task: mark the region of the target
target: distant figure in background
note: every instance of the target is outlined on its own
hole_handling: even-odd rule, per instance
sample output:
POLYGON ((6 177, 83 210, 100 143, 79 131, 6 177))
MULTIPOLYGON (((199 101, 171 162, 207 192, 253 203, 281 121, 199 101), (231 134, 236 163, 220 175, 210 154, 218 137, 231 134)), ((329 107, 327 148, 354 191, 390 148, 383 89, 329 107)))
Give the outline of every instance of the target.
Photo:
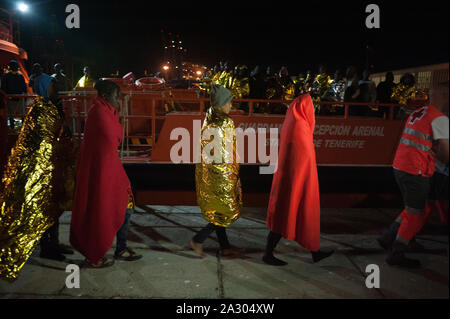
MULTIPOLYGON (((333 80, 331 81, 331 85, 327 92, 323 95, 322 100, 325 101, 341 102, 344 101, 345 87, 346 84, 344 78, 343 72, 336 70, 333 80)), ((344 114, 344 109, 343 105, 322 105, 322 110, 325 114, 329 113, 338 114, 344 114)))
POLYGON ((340 70, 336 70, 333 81, 332 82, 331 87, 329 92, 331 93, 331 100, 340 102, 344 100, 345 88, 345 84, 344 75, 342 71, 340 70))
POLYGON ((370 103, 374 103, 376 99, 376 87, 375 83, 371 80, 370 79, 370 71, 366 69, 367 70, 364 70, 362 74, 362 78, 359 82, 358 84, 360 88, 360 90, 359 101, 365 103, 365 102, 370 103))
POLYGON ((85 74, 81 77, 77 83, 75 88, 94 88, 95 82, 96 81, 92 78, 90 69, 87 65, 83 69, 83 73, 85 74))
MULTIPOLYGON (((282 94, 281 98, 284 100, 292 101, 295 97, 295 87, 294 83, 289 75, 289 73, 287 67, 283 66, 282 66, 279 72, 278 76, 278 80, 281 86, 282 90, 282 94)), ((283 113, 285 113, 285 109, 283 113)))
MULTIPOLYGON (((360 89, 358 84, 359 80, 359 75, 358 77, 357 71, 355 67, 351 66, 352 67, 347 68, 346 75, 346 87, 344 95, 344 102, 359 102, 360 89)), ((349 106, 349 114, 354 115, 361 115, 361 111, 358 106, 349 106)))
POLYGON ((316 76, 312 85, 312 90, 311 94, 314 98, 318 98, 321 99, 326 92, 327 92, 331 85, 331 80, 330 76, 326 73, 327 71, 325 66, 324 65, 320 65, 319 69, 319 73, 316 76))
POLYGON ((306 93, 304 91, 305 81, 305 77, 304 73, 300 73, 296 79, 294 83, 295 85, 295 96, 306 93))
MULTIPOLYGON (((23 75, 18 72, 19 68, 19 64, 15 60, 11 60, 8 66, 9 72, 2 75, 1 80, 1 88, 6 94, 10 95, 14 94, 15 95, 26 94, 27 90, 27 86, 23 75)), ((7 109, 9 118, 9 122, 10 128, 14 129, 15 124, 14 119, 16 113, 20 106, 23 105, 24 101, 18 98, 7 98, 7 109)))
POLYGON ((52 82, 54 82, 54 78, 43 72, 42 66, 38 63, 33 64, 32 72, 33 72, 31 76, 30 77, 30 81, 29 85, 32 87, 34 95, 35 94, 41 96, 44 98, 48 98, 49 96, 49 88, 52 82))
POLYGON ((55 72, 52 76, 55 80, 55 89, 57 93, 61 92, 68 91, 69 86, 68 83, 68 79, 64 72, 60 63, 56 63, 54 66, 54 70, 55 72))
MULTIPOLYGON (((360 93, 358 97, 357 102, 364 103, 374 103, 376 99, 376 86, 374 82, 370 80, 370 71, 366 69, 362 74, 362 79, 358 82, 360 93)), ((352 114, 357 115, 363 116, 367 116, 370 114, 371 110, 370 106, 360 106, 352 108, 352 114)))
POLYGON ((314 75, 313 75, 311 70, 307 70, 304 85, 304 93, 308 93, 311 92, 313 83, 314 81, 314 75))
POLYGON ((403 105, 398 114, 398 119, 405 119, 416 109, 416 105, 408 105, 408 102, 415 99, 416 97, 415 77, 410 73, 406 73, 401 77, 400 82, 393 90, 391 97, 394 102, 403 105))
MULTIPOLYGON (((260 65, 256 65, 254 69, 252 71, 250 75, 249 83, 250 93, 250 98, 253 99, 264 99, 264 90, 265 86, 264 77, 260 69, 260 65)), ((261 103, 257 102, 258 103, 254 103, 254 112, 261 112, 261 103)))
MULTIPOLYGON (((386 74, 385 81, 380 82, 377 87, 377 96, 376 101, 380 103, 384 103, 388 104, 390 103, 394 103, 394 102, 391 97, 392 95, 393 89, 394 89, 396 85, 394 82, 394 76, 392 72, 387 72, 386 74)), ((380 109, 380 113, 383 117, 388 118, 389 116, 389 111, 390 113, 389 107, 381 106, 380 109)), ((395 119, 398 112, 398 108, 394 108, 394 117, 395 119)))

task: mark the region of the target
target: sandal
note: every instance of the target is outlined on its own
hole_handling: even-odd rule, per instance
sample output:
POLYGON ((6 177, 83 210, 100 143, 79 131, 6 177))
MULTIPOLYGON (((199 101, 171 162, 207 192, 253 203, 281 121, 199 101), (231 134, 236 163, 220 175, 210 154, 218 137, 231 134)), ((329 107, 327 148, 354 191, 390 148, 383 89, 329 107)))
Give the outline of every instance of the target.
POLYGON ((135 252, 131 249, 130 248, 126 248, 119 253, 114 255, 114 258, 119 260, 130 261, 135 261, 142 258, 142 255, 140 255, 135 252))
POLYGON ((112 259, 108 259, 105 257, 103 258, 102 258, 98 264, 95 264, 91 263, 87 258, 84 262, 84 267, 89 268, 104 268, 112 266, 114 264, 114 260, 112 259))

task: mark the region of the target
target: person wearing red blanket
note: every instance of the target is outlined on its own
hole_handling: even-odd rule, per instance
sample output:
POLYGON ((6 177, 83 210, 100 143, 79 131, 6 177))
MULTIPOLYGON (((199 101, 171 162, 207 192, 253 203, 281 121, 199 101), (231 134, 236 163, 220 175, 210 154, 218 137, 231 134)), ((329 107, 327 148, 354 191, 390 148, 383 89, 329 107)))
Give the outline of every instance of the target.
POLYGON ((276 246, 282 237, 288 240, 293 240, 312 252, 313 261, 316 262, 331 255, 334 251, 324 252, 319 250, 320 234, 320 210, 319 187, 315 152, 313 140, 313 134, 315 125, 314 108, 312 100, 309 94, 303 94, 291 103, 287 111, 280 135, 280 144, 277 168, 273 178, 267 214, 266 224, 270 230, 267 241, 266 250, 262 260, 268 264, 278 266, 286 265, 287 263, 274 257, 273 252, 276 246))
POLYGON ((86 257, 85 265, 89 267, 98 268, 110 266, 115 262, 104 257, 106 253, 110 248, 117 233, 117 246, 115 254, 115 259, 130 260, 136 260, 142 257, 126 247, 126 236, 128 231, 130 216, 132 211, 129 204, 132 197, 130 182, 118 155, 118 148, 122 138, 123 130, 119 120, 118 107, 121 88, 111 81, 98 81, 95 87, 98 91, 98 95, 88 113, 84 131, 84 137, 80 149, 77 166, 76 182, 73 205, 70 235, 70 244, 86 257))

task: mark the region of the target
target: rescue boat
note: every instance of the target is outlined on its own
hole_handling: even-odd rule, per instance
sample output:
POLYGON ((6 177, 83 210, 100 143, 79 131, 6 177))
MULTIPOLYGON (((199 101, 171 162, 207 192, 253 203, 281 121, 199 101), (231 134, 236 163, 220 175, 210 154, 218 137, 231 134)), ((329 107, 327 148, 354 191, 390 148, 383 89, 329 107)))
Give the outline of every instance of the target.
MULTIPOLYGON (((124 131, 119 153, 135 190, 138 204, 196 205, 194 176, 195 160, 194 148, 210 100, 194 84, 186 89, 173 88, 159 78, 147 77, 135 80, 131 73, 122 78, 105 78, 118 84, 122 90, 121 110, 121 121, 124 131), (183 156, 174 156, 174 151, 183 138, 189 139, 183 156)), ((352 207, 359 206, 374 207, 399 205, 401 201, 397 187, 392 175, 391 165, 405 122, 393 118, 394 109, 401 105, 373 103, 317 102, 321 104, 339 105, 344 111, 342 115, 316 116, 316 125, 314 133, 322 203, 324 207, 352 207), (369 106, 375 109, 383 105, 391 109, 387 117, 359 117, 348 114, 350 106, 369 106)), ((284 118, 282 114, 256 113, 257 105, 264 103, 289 105, 290 101, 241 99, 233 101, 245 106, 244 110, 236 110, 231 113, 236 128, 244 134, 240 151, 242 184, 245 205, 261 207, 267 204, 272 178, 272 174, 262 174, 260 169, 271 165, 270 154, 276 153, 279 134, 284 118), (256 141, 250 148, 250 138, 256 141)), ((71 128, 75 138, 82 140, 84 123, 89 108, 96 95, 95 90, 78 90, 66 92, 62 96, 67 123, 71 128)), ((7 30, 2 28, 0 43, 0 63, 7 64, 12 57, 18 61, 22 71, 28 82, 28 77, 23 63, 27 53, 11 42, 7 30)), ((437 85, 441 77, 448 79, 448 62, 429 71, 427 89, 437 85)), ((2 137, 3 159, 7 155, 17 134, 11 131, 6 135, 6 119, 3 113, 2 125, 3 136, 8 135, 7 143, 2 137)), ((16 96, 25 100, 33 96, 16 96)), ((375 76, 377 81, 383 79, 380 74, 375 76)), ((428 72, 421 68, 419 72, 428 72)), ((20 117, 25 117, 25 111, 20 117)))

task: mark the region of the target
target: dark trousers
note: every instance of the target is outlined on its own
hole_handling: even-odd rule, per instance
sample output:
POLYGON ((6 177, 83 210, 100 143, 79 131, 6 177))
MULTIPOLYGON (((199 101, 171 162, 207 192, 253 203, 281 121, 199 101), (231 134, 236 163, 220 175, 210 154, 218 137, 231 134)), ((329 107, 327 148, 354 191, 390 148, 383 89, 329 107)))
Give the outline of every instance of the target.
POLYGON ((203 243, 206 239, 212 232, 216 231, 216 233, 219 243, 221 249, 229 249, 230 245, 227 236, 225 227, 217 226, 211 223, 207 225, 196 234, 193 238, 194 242, 199 243, 203 243))
POLYGON ((122 251, 127 248, 127 237, 130 224, 131 213, 132 214, 134 210, 132 209, 127 209, 125 213, 125 217, 124 222, 120 229, 118 231, 116 235, 116 248, 115 253, 116 255, 122 251))
POLYGON ((59 242, 59 221, 56 221, 53 226, 47 229, 47 230, 43 235, 40 241, 41 249, 41 251, 48 251, 55 250, 58 248, 59 242))
POLYGON ((266 249, 266 255, 271 256, 273 255, 273 252, 275 248, 281 239, 283 235, 270 231, 267 238, 266 249))

